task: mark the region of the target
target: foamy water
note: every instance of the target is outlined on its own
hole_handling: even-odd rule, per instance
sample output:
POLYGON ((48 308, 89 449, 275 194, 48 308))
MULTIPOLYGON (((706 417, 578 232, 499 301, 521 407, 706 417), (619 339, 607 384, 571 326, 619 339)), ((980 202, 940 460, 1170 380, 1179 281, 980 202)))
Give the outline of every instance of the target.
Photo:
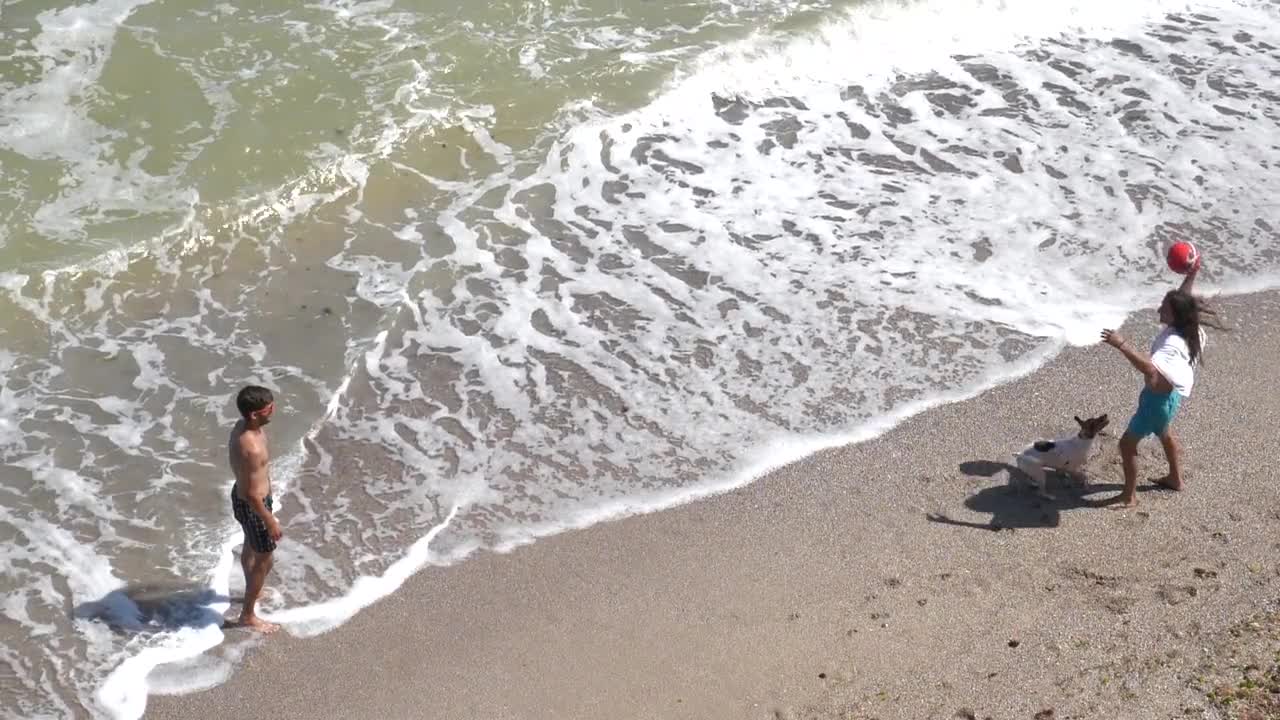
MULTIPOLYGON (((266 614, 300 636, 328 631, 428 566, 458 562, 476 550, 506 551, 541 536, 724 491, 821 448, 872 437, 906 416, 1029 371, 1068 343, 1082 343, 1158 298, 1170 282, 1162 251, 1176 237, 1200 243, 1220 290, 1280 287, 1274 212, 1280 30, 1266 2, 886 3, 849 8, 820 3, 711 3, 669 14, 642 2, 407 12, 379 2, 189 10, 105 1, 21 18, 0 64, 0 153, 5 153, 0 311, 0 535, 6 542, 0 591, 0 706, 13 717, 140 716, 149 692, 184 692, 222 682, 256 641, 218 628, 240 586, 223 458, 234 390, 250 381, 276 388, 282 407, 272 431, 276 493, 285 531, 266 614), (168 115, 123 70, 145 60, 161 64, 185 102, 168 115)), ((0 6, 7 23, 24 2, 0 6)))

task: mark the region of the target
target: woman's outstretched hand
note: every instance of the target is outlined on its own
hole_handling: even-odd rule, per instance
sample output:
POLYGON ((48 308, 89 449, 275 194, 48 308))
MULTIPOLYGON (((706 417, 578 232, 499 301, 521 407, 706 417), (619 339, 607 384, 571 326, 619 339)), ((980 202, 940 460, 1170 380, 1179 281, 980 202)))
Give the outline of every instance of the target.
POLYGON ((1101 337, 1104 342, 1112 347, 1119 348, 1125 343, 1125 338, 1119 333, 1113 330, 1107 329, 1102 331, 1101 337))
POLYGON ((1181 292, 1191 293, 1198 274, 1201 269, 1203 262, 1203 255, 1197 257, 1193 266, 1185 275, 1180 287, 1181 292))

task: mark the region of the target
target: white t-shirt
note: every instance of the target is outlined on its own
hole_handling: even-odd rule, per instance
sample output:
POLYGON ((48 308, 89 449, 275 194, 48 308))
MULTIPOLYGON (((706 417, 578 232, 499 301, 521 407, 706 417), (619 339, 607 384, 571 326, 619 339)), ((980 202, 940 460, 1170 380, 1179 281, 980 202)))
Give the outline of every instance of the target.
MULTIPOLYGON (((1194 369, 1199 363, 1199 357, 1194 364, 1190 358, 1190 350, 1184 338, 1173 327, 1166 327, 1154 340, 1151 346, 1151 360, 1156 369, 1174 386, 1175 391, 1184 397, 1189 397, 1194 383, 1194 369)), ((1202 328, 1199 333, 1202 353, 1207 339, 1202 328)))

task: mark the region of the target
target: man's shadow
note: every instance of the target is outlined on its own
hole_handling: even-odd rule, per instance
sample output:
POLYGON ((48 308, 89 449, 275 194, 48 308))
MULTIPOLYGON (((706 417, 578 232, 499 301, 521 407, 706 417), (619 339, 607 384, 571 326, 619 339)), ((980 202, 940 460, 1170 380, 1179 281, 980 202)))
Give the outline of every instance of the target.
POLYGON ((942 513, 929 513, 926 518, 932 522, 993 531, 1038 528, 1054 528, 1060 525, 1062 512, 1082 508, 1097 508, 1110 504, 1111 499, 1095 499, 1089 496, 1099 493, 1122 490, 1122 485, 1090 483, 1083 492, 1062 476, 1050 473, 1045 486, 1054 496, 1053 500, 1039 497, 1028 476, 1016 467, 1008 464, 982 460, 962 462, 958 467, 964 475, 991 478, 1005 472, 1008 479, 1007 484, 990 486, 965 499, 964 505, 972 511, 992 515, 988 523, 982 523, 953 519, 942 513))
POLYGON ((147 634, 184 628, 197 628, 211 625, 222 626, 224 622, 223 614, 211 606, 215 604, 231 602, 232 598, 220 594, 207 587, 191 584, 172 583, 168 584, 138 583, 114 590, 100 599, 83 603, 74 608, 72 617, 103 623, 114 632, 128 635, 147 634))

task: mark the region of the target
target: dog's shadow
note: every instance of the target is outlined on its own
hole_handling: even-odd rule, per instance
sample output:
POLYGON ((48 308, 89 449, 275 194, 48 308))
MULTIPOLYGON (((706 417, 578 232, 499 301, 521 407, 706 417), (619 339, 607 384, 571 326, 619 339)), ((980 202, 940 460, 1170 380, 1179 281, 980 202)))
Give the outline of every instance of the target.
POLYGON ((1034 489, 1030 487, 1030 479, 1021 470, 1009 464, 982 460, 964 462, 959 465, 959 471, 967 476, 993 478, 1005 472, 1008 483, 989 486, 965 499, 964 505, 974 512, 992 515, 987 523, 958 520, 941 513, 929 513, 926 518, 931 522, 993 531, 1038 528, 1055 528, 1060 525, 1063 512, 1083 508, 1097 508, 1108 504, 1108 500, 1100 500, 1089 497, 1097 493, 1122 490, 1121 484, 1090 484, 1084 492, 1051 473, 1046 486, 1055 495, 1053 499, 1039 497, 1034 489))

